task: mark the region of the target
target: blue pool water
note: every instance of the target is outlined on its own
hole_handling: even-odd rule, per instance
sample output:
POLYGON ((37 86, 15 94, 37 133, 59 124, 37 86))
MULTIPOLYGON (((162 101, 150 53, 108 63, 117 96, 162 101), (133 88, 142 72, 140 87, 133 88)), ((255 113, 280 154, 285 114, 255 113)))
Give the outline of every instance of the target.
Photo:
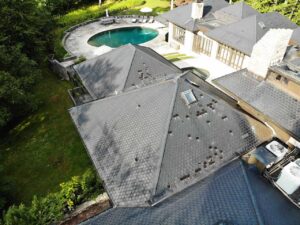
POLYGON ((125 28, 121 28, 103 32, 100 33, 95 35, 88 40, 88 43, 93 46, 98 47, 105 45, 114 48, 131 43, 132 44, 141 44, 151 40, 158 36, 158 32, 156 30, 148 28, 136 27, 129 27, 125 28))

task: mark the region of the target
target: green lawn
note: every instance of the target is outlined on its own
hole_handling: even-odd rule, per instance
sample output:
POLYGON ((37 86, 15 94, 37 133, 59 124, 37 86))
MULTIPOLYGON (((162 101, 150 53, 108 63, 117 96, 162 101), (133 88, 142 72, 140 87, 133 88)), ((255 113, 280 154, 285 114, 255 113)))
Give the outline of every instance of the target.
POLYGON ((170 53, 163 55, 165 58, 172 62, 174 62, 186 59, 193 58, 192 56, 189 56, 185 54, 174 52, 176 53, 170 53))
POLYGON ((78 134, 73 124, 67 111, 72 105, 66 90, 71 86, 65 81, 61 81, 53 74, 44 68, 42 80, 38 86, 36 92, 42 103, 38 112, 27 118, 10 132, 7 136, 0 139, 1 156, 0 161, 4 168, 4 173, 7 177, 11 186, 10 190, 11 200, 12 203, 18 203, 22 202, 27 203, 31 201, 33 195, 41 196, 59 189, 59 184, 70 179, 73 175, 80 175, 84 173, 86 169, 92 167, 91 162, 85 150, 78 134))

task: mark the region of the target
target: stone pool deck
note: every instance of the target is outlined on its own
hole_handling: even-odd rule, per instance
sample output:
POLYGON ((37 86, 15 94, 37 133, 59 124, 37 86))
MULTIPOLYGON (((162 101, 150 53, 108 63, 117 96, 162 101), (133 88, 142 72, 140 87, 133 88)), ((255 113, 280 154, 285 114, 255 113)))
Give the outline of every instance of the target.
POLYGON ((154 29, 158 31, 159 35, 154 39, 141 45, 144 46, 149 47, 161 54, 169 53, 173 51, 172 50, 165 41, 165 36, 169 29, 164 25, 156 21, 153 23, 131 23, 132 18, 124 19, 126 18, 120 20, 120 23, 117 23, 109 25, 103 25, 98 21, 83 25, 78 27, 67 34, 64 39, 63 42, 64 47, 70 55, 77 56, 83 56, 88 59, 92 58, 99 55, 103 54, 113 49, 107 46, 95 47, 88 44, 88 40, 93 36, 98 33, 113 29, 127 27, 145 27, 154 29))

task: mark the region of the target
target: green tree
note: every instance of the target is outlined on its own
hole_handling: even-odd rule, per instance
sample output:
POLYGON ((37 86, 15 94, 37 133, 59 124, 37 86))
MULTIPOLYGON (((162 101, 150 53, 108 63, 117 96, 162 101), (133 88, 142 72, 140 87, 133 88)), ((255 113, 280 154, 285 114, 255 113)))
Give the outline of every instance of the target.
POLYGON ((49 35, 52 28, 53 21, 51 16, 46 10, 46 8, 38 5, 36 0, 0 0, 0 27, 1 31, 0 36, 0 120, 0 129, 4 127, 7 123, 36 109, 37 102, 33 96, 32 91, 34 85, 40 72, 38 68, 38 63, 42 63, 46 59, 45 55, 50 50, 50 45, 51 35, 49 35))
POLYGON ((276 11, 287 17, 299 25, 300 25, 300 1, 298 0, 262 0, 258 1, 256 0, 246 0, 246 3, 250 5, 254 8, 263 13, 276 11))

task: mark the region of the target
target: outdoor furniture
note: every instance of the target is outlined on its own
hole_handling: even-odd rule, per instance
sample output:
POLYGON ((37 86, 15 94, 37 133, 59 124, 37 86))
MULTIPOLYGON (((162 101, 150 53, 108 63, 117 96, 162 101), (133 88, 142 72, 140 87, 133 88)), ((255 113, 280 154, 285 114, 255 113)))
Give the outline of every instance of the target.
POLYGON ((150 23, 154 23, 155 21, 153 16, 151 17, 150 18, 148 22, 150 23))
POLYGON ((143 23, 147 23, 148 21, 148 17, 145 16, 143 20, 143 23))
POLYGON ((110 17, 106 17, 108 18, 102 18, 100 22, 102 25, 109 25, 114 23, 115 21, 115 19, 110 17))
POLYGON ((136 17, 135 19, 134 17, 131 21, 132 23, 136 23, 137 21, 136 17))

